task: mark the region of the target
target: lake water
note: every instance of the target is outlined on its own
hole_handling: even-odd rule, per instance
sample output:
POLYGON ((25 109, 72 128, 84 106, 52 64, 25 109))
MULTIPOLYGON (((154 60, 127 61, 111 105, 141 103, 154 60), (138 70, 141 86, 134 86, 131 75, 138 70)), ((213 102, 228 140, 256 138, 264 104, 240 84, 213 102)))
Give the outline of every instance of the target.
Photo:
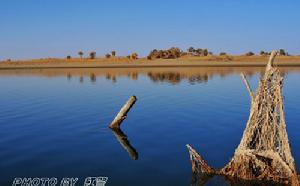
MULTIPOLYGON (((124 186, 143 185, 147 186, 180 185, 191 185, 192 180, 191 167, 188 153, 185 145, 189 143, 200 153, 209 164, 216 168, 221 168, 230 160, 240 140, 248 118, 250 99, 247 91, 239 75, 243 71, 247 76, 253 88, 257 86, 259 77, 264 68, 166 68, 164 69, 148 68, 144 69, 62 69, 40 70, 4 70, 0 71, 0 172, 0 185, 11 185, 15 177, 56 177, 60 180, 65 177, 79 177, 78 185, 83 185, 84 179, 90 176, 108 176, 107 186, 124 186), (122 133, 115 134, 107 127, 119 110, 131 95, 136 95, 138 99, 122 126, 122 133), (128 142, 123 138, 131 150, 130 155, 119 142, 117 136, 123 134, 127 136, 128 142)), ((284 68, 280 70, 285 74, 284 88, 286 120, 289 139, 298 170, 300 169, 300 93, 300 68, 284 68)), ((216 178, 208 181, 207 185, 227 185, 223 178, 216 178)))

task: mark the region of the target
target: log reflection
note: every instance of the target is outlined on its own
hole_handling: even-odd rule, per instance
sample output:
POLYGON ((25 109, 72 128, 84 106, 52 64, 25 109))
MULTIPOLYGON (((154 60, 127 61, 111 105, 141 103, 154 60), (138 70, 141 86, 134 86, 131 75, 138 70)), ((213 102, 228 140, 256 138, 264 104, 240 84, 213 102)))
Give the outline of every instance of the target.
POLYGON ((121 129, 111 129, 116 138, 124 149, 128 152, 129 156, 134 160, 137 160, 138 158, 138 153, 135 148, 131 145, 126 135, 126 133, 125 135, 121 129))
POLYGON ((213 175, 205 174, 192 174, 192 181, 191 186, 205 186, 209 180, 213 177, 213 175))

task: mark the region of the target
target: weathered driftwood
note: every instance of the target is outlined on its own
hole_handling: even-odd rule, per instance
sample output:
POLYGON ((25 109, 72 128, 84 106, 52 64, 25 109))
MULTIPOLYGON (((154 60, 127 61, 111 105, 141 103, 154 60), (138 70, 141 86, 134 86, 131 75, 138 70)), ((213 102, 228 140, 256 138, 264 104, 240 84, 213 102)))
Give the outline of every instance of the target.
POLYGON ((229 178, 236 178, 244 180, 257 180, 272 181, 289 185, 300 185, 299 179, 297 175, 295 163, 291 153, 286 129, 284 109, 282 92, 283 80, 278 69, 273 67, 274 59, 277 53, 273 51, 268 62, 265 73, 259 84, 256 95, 254 95, 245 77, 242 76, 250 95, 252 101, 249 118, 243 136, 239 145, 235 151, 234 155, 230 162, 223 168, 219 170, 216 170, 209 166, 197 152, 188 144, 187 147, 189 151, 192 164, 192 169, 194 174, 203 174, 208 175, 215 174, 222 175, 229 178))
POLYGON ((117 115, 114 119, 109 126, 109 127, 113 129, 113 128, 116 129, 120 128, 120 126, 124 119, 126 119, 127 115, 127 114, 131 108, 135 103, 137 99, 136 96, 131 96, 129 99, 121 109, 117 115))
POLYGON ((124 149, 125 149, 133 160, 137 160, 138 158, 138 154, 135 148, 132 146, 131 145, 126 135, 119 129, 112 129, 112 131, 115 136, 124 149))

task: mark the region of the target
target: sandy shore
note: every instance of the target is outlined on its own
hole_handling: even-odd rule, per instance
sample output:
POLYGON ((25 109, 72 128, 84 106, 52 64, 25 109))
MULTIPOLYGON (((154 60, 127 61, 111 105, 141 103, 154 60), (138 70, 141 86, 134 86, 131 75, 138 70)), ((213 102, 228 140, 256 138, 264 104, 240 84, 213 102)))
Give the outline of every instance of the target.
MULTIPOLYGON (((145 60, 147 59, 129 60, 121 58, 109 59, 93 59, 95 60, 85 59, 82 60, 78 59, 73 59, 69 60, 63 59, 46 59, 26 61, 4 62, 0 62, 0 69, 37 69, 60 68, 129 68, 170 67, 261 67, 266 66, 268 60, 268 56, 256 56, 252 57, 231 57, 231 59, 223 58, 203 58, 197 57, 173 59, 145 60)), ((275 61, 275 65, 285 67, 300 67, 300 56, 278 56, 275 61)))

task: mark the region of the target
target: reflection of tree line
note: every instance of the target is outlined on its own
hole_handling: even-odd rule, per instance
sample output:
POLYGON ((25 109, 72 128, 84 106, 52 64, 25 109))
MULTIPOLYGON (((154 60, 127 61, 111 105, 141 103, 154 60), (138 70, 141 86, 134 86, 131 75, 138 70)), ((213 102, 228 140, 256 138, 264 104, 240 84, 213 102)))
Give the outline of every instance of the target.
MULTIPOLYGON (((107 81, 108 80, 112 80, 113 82, 117 82, 117 77, 118 75, 107 73, 106 76, 107 81)), ((127 77, 131 79, 132 80, 137 80, 138 78, 138 73, 137 72, 133 72, 131 73, 127 73, 127 77)))
MULTIPOLYGON (((97 79, 97 76, 93 73, 92 72, 89 76, 90 80, 90 82, 95 83, 97 79)), ((83 83, 84 81, 84 76, 82 75, 80 75, 79 80, 80 83, 83 83)), ((72 75, 71 73, 67 73, 67 79, 70 80, 71 80, 73 76, 72 75)))
MULTIPOLYGON (((202 72, 197 74, 195 73, 188 74, 184 73, 176 72, 148 72, 147 75, 151 81, 156 82, 154 83, 161 82, 165 82, 173 84, 179 84, 181 81, 186 80, 191 84, 203 83, 207 83, 209 79, 215 75, 218 75, 223 78, 232 73, 224 72, 220 71, 222 72, 216 73, 206 73, 202 72)), ((132 80, 137 80, 139 75, 138 72, 132 72, 130 73, 126 73, 126 75, 123 75, 112 73, 101 74, 100 76, 105 76, 106 80, 110 80, 114 83, 116 83, 118 77, 126 76, 132 80)), ((95 83, 97 80, 97 76, 95 73, 91 73, 88 75, 90 82, 95 83)), ((79 82, 82 83, 84 82, 84 77, 86 77, 86 75, 80 75, 79 78, 79 82)), ((71 73, 67 73, 67 80, 71 80, 73 76, 71 73)), ((253 76, 256 72, 245 72, 249 77, 253 76)))
POLYGON ((149 71, 148 76, 153 82, 168 82, 172 84, 177 84, 181 82, 182 80, 187 79, 189 83, 193 84, 196 83, 205 83, 208 81, 209 77, 207 74, 201 74, 203 75, 197 74, 188 76, 183 74, 172 72, 154 73, 150 72, 149 71))
MULTIPOLYGON (((117 75, 111 74, 112 73, 107 73, 105 76, 105 77, 107 80, 111 80, 113 83, 117 82, 117 75)), ((90 73, 89 77, 90 81, 90 82, 95 83, 97 81, 97 77, 95 73, 90 73)), ((130 79, 135 80, 139 79, 138 78, 138 73, 133 72, 135 73, 130 73, 127 75, 130 79)), ((79 82, 82 83, 84 82, 84 77, 85 76, 81 75, 79 77, 79 82)), ((67 79, 70 80, 71 80, 73 76, 72 75, 71 73, 67 73, 67 79)))

